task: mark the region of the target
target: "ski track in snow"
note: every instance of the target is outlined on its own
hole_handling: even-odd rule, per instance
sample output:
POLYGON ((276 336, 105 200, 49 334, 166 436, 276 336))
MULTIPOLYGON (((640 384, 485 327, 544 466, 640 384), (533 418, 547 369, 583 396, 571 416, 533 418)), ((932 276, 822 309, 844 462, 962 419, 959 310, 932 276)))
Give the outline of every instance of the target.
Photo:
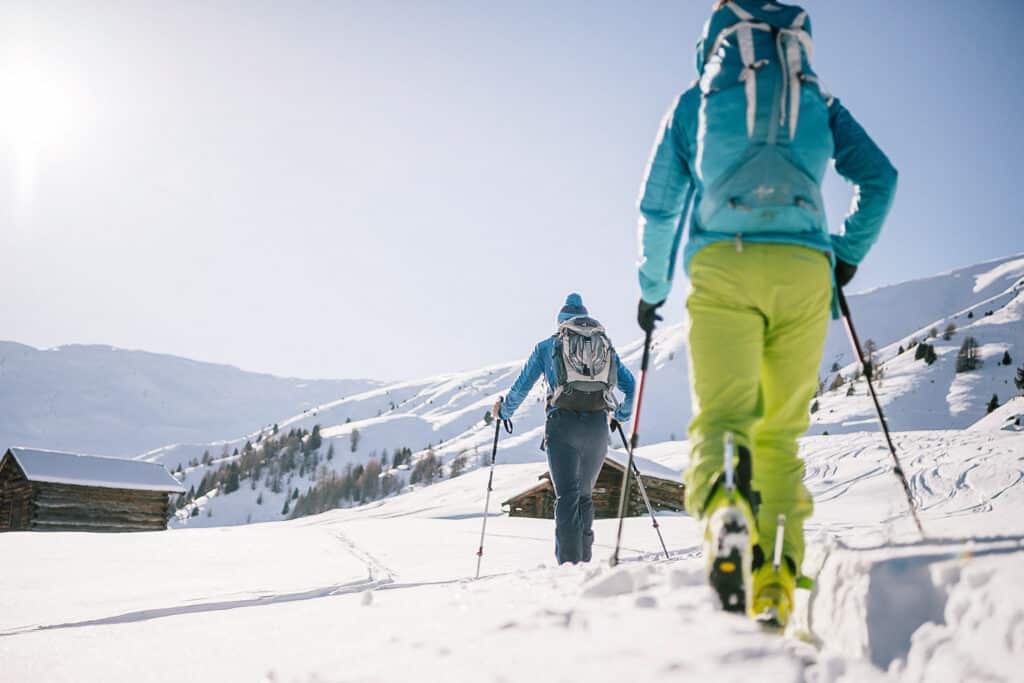
MULTIPOLYGON (((282 523, 147 534, 6 534, 0 538, 0 551, 30 560, 5 570, 5 582, 17 590, 0 594, 0 680, 117 680, 203 678, 270 681, 515 680, 527 669, 536 680, 673 680, 693 678, 832 681, 1014 679, 1013 663, 1024 653, 1024 537, 1019 520, 1024 504, 1024 437, 999 431, 897 433, 929 539, 915 538, 887 452, 877 432, 803 439, 807 484, 817 498, 804 571, 819 577, 813 593, 801 592, 788 637, 767 634, 749 620, 721 613, 705 583, 698 525, 686 515, 662 515, 659 521, 673 555, 663 560, 648 519, 627 520, 622 565, 607 567, 616 520, 598 520, 594 563, 573 567, 553 566, 551 521, 496 516, 489 522, 481 580, 472 581, 486 469, 365 506, 282 523), (169 645, 188 653, 161 669, 169 645), (73 564, 72 578, 61 569, 73 564)), ((495 472, 495 499, 535 481, 537 465, 500 465, 495 472)), ((660 444, 641 450, 653 462, 676 468, 685 457, 685 444, 660 444)))
MULTIPOLYGON (((473 580, 487 470, 475 467, 494 434, 479 418, 519 372, 518 362, 391 385, 366 384, 359 393, 309 406, 279 424, 284 431, 321 424, 324 440, 338 451, 332 467, 366 461, 372 451, 407 446, 420 453, 431 446, 446 463, 463 453, 472 458, 466 475, 362 506, 281 523, 285 491, 242 489, 200 499, 201 516, 181 520, 186 529, 149 534, 2 534, 0 574, 0 681, 246 680, 263 681, 519 681, 525 672, 538 681, 671 680, 945 681, 1019 680, 1024 651, 1024 397, 1007 401, 1012 372, 1024 357, 1024 259, 1018 256, 850 297, 861 334, 879 341, 877 360, 885 372, 879 390, 928 538, 918 539, 862 381, 824 393, 801 452, 817 509, 809 522, 805 573, 819 578, 812 592, 800 591, 788 637, 767 634, 749 620, 721 613, 705 583, 700 528, 684 514, 658 516, 672 557, 664 560, 648 518, 627 519, 621 566, 607 567, 616 520, 598 520, 593 564, 558 568, 553 559, 553 522, 502 516, 497 503, 535 484, 546 467, 537 449, 543 420, 542 385, 534 389, 517 415, 517 433, 503 437, 480 580, 473 580), (896 348, 952 321, 959 327, 950 340, 932 339, 939 359, 931 367, 896 348), (984 366, 969 373, 954 373, 956 351, 967 333, 978 338, 984 366), (984 416, 990 394, 997 393, 1002 407, 984 416), (348 447, 355 428, 363 437, 358 453, 348 447), (1017 359, 1009 368, 997 362, 1005 351, 1017 359)), ((685 329, 676 325, 656 335, 645 413, 644 461, 679 472, 687 463, 687 445, 674 439, 689 415, 685 329)), ((203 453, 243 446, 252 434, 213 444, 178 444, 141 456, 173 467, 203 453)), ((844 336, 831 330, 824 365, 836 362, 847 379, 853 372, 844 336)), ((642 349, 637 342, 619 347, 624 362, 636 368, 642 349)), ((199 483, 206 467, 185 468, 185 487, 199 483)), ((312 484, 307 475, 288 482, 290 490, 312 484)))

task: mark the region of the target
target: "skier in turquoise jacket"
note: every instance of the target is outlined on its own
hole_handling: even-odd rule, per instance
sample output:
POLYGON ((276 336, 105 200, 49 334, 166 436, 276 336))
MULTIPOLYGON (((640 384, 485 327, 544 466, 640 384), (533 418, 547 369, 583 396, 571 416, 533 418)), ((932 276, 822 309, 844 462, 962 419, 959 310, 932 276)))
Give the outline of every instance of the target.
MULTIPOLYGON (((540 377, 544 376, 549 389, 544 438, 552 484, 555 490, 556 558, 559 563, 591 561, 594 536, 592 525, 594 516, 593 489, 606 455, 609 441, 609 419, 606 411, 579 411, 553 407, 551 403, 552 392, 558 385, 556 362, 557 336, 550 336, 537 344, 505 399, 495 403, 492 413, 501 419, 510 419, 540 377)), ((621 424, 631 419, 635 380, 612 349, 612 358, 617 367, 616 388, 624 394, 624 399, 614 411, 614 419, 621 424)), ((558 324, 589 314, 579 294, 571 293, 558 313, 558 324)))
POLYGON ((683 242, 683 214, 691 208, 682 260, 689 279, 689 346, 694 416, 689 428, 690 460, 685 476, 686 509, 704 523, 709 579, 726 609, 786 624, 804 552, 803 524, 814 508, 802 481, 803 463, 797 456, 797 438, 806 431, 830 311, 837 316, 835 288, 846 285, 877 238, 894 197, 898 172, 841 102, 824 91, 810 65, 812 48, 810 21, 802 8, 764 0, 718 1, 697 49, 698 80, 673 103, 660 127, 640 194, 639 325, 649 332, 660 318, 658 311, 670 292, 678 249, 683 242), (855 197, 840 234, 829 234, 819 185, 831 159, 837 172, 855 186, 855 197), (727 451, 738 494, 723 487, 727 451), (734 541, 747 533, 746 546, 734 541))

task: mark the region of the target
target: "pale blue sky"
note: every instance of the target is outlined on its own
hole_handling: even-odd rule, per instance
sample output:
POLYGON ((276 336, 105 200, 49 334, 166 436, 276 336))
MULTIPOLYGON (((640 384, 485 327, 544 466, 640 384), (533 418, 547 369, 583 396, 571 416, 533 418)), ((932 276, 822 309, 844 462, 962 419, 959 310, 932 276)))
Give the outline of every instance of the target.
MULTIPOLYGON (((520 357, 553 329, 555 313, 568 290, 578 290, 620 345, 635 338, 635 196, 658 122, 670 102, 693 78, 693 47, 711 0, 669 2, 391 2, 45 3, 7 1, 0 8, 0 231, 0 337, 43 347, 69 343, 98 343, 166 352, 289 376, 410 378, 520 357)), ((1014 0, 970 2, 817 0, 805 3, 815 25, 817 71, 888 153, 901 172, 898 199, 885 231, 852 287, 860 289, 917 277, 1022 249, 1017 197, 1024 143, 1019 124, 1024 98, 1017 84, 1024 62, 1019 35, 1024 5, 1014 0)), ((846 210, 850 190, 834 179, 825 193, 834 226, 846 210)), ((677 286, 669 302, 671 320, 681 316, 684 288, 677 286)))

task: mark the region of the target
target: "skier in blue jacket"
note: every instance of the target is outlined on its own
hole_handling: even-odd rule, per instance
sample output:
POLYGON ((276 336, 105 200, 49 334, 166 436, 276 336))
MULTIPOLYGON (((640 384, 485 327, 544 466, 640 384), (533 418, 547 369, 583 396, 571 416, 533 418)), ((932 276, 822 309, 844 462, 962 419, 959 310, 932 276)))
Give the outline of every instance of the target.
MULTIPOLYGON (((504 401, 495 402, 493 414, 502 419, 510 419, 542 374, 547 382, 547 414, 545 428, 545 440, 549 469, 556 496, 555 512, 556 528, 556 558, 559 563, 590 562, 592 555, 594 510, 592 492, 607 452, 609 441, 609 419, 607 410, 572 410, 552 406, 552 398, 559 385, 558 357, 560 343, 556 334, 537 344, 504 401)), ((631 416, 635 385, 634 378, 612 348, 611 355, 616 367, 616 386, 626 397, 614 410, 614 419, 620 423, 628 422, 631 416)), ((560 325, 574 318, 589 316, 579 294, 571 293, 557 316, 560 325)))
POLYGON ((662 122, 642 187, 640 210, 639 325, 650 331, 671 288, 678 247, 683 243, 683 215, 691 208, 683 261, 688 277, 689 346, 694 416, 689 426, 690 460, 685 476, 685 508, 704 523, 709 577, 725 608, 784 625, 789 617, 804 552, 803 524, 814 508, 802 481, 804 463, 797 457, 797 440, 809 424, 808 406, 816 387, 830 309, 837 316, 835 289, 846 285, 878 236, 894 197, 898 172, 841 102, 825 92, 811 66, 812 46, 810 19, 800 7, 769 0, 718 0, 697 49, 698 80, 675 101, 662 122), (855 186, 855 197, 840 234, 829 234, 819 185, 831 160, 837 172, 855 186), (722 483, 734 469, 737 481, 735 493, 722 483))

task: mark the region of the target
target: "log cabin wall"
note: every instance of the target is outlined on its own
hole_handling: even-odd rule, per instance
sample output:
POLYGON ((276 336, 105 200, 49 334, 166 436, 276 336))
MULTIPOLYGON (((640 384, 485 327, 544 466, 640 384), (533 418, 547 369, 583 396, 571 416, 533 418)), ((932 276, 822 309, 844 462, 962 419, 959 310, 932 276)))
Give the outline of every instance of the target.
POLYGON ((33 530, 76 531, 137 531, 166 529, 168 493, 156 491, 144 491, 35 482, 32 485, 31 520, 30 525, 33 530))
POLYGON ((25 530, 29 528, 30 516, 30 503, 33 489, 15 460, 8 455, 4 455, 0 460, 0 531, 25 530))
MULTIPOLYGON (((593 493, 595 515, 596 519, 617 517, 622 480, 622 470, 606 463, 601 469, 593 493)), ((509 508, 509 515, 515 517, 554 518, 555 497, 553 487, 549 480, 546 485, 523 493, 507 501, 509 508)), ((683 511, 683 501, 684 487, 681 483, 645 476, 643 480, 653 507, 658 511, 683 511)), ((627 504, 627 516, 642 516, 648 513, 634 478, 630 479, 630 493, 627 504)))

